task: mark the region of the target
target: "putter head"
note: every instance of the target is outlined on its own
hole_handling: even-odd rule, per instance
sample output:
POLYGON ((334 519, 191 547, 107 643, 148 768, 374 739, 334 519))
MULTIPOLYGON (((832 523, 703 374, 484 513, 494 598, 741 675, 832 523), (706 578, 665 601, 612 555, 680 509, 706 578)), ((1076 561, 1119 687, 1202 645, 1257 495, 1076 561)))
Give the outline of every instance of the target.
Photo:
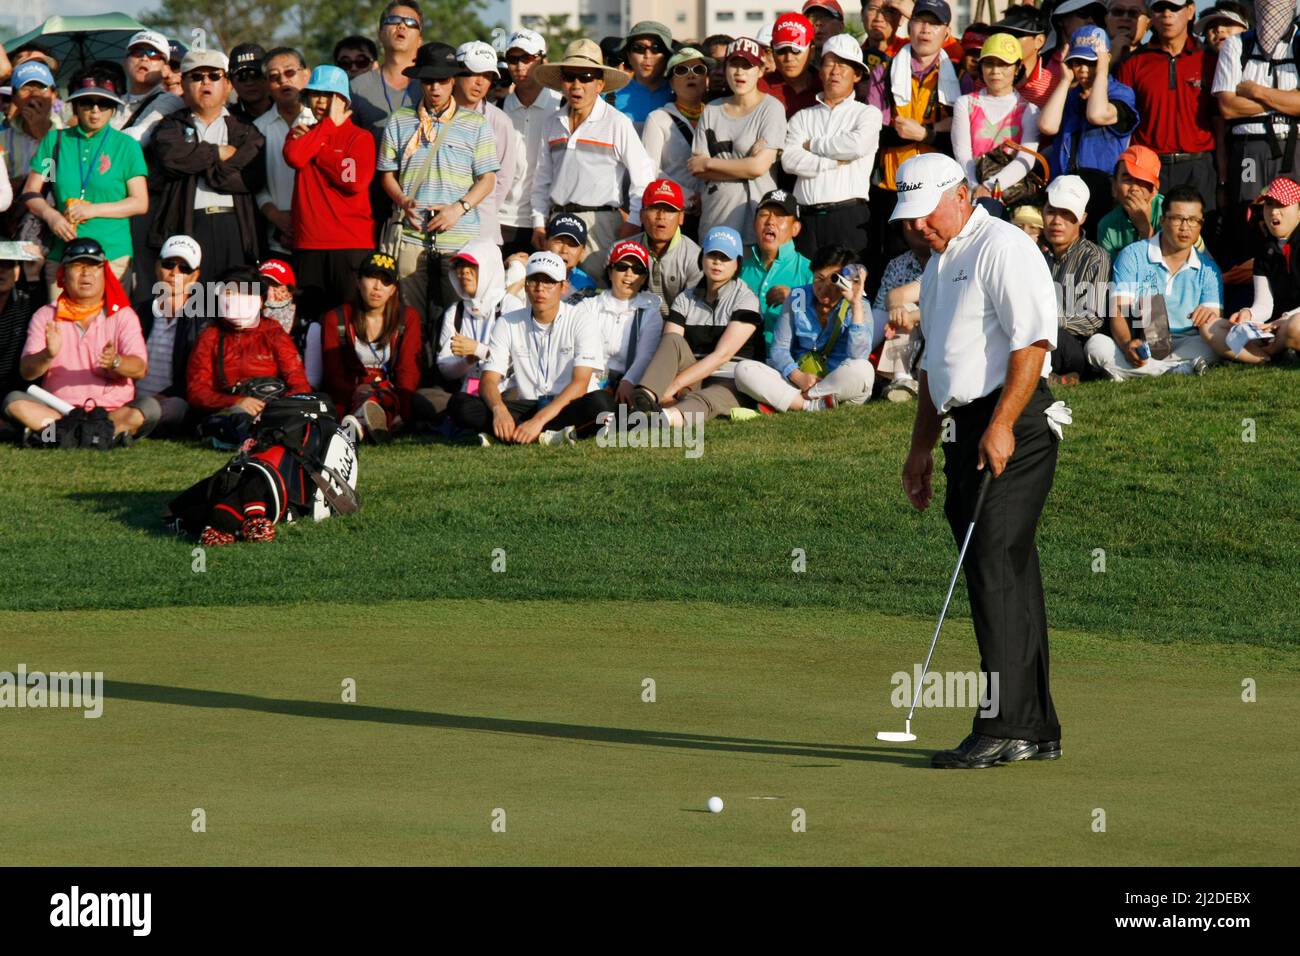
POLYGON ((917 739, 915 735, 909 732, 878 732, 876 736, 878 740, 890 742, 911 742, 917 739))

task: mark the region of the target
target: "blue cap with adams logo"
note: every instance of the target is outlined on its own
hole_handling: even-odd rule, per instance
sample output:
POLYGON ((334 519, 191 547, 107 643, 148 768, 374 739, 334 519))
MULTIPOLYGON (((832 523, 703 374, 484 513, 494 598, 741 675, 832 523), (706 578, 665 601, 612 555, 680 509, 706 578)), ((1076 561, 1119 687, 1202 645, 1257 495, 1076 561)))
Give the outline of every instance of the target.
POLYGON ((702 254, 716 253, 724 254, 728 259, 739 259, 743 254, 743 246, 741 238, 737 231, 729 227, 715 227, 708 232, 702 245, 702 254))
POLYGON ((561 213, 552 217, 546 227, 546 238, 554 238, 558 236, 567 236, 573 238, 579 246, 585 246, 587 240, 588 232, 586 225, 577 217, 568 213, 561 213))

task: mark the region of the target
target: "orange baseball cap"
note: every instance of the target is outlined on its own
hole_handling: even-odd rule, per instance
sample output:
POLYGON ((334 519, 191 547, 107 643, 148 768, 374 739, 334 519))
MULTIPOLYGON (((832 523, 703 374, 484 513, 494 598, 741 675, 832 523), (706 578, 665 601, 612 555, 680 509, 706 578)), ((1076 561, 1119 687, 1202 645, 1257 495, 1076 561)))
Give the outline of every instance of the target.
POLYGON ((1129 175, 1134 178, 1150 184, 1154 187, 1159 187, 1161 167, 1159 157, 1152 149, 1138 145, 1132 145, 1120 154, 1120 159, 1129 175))

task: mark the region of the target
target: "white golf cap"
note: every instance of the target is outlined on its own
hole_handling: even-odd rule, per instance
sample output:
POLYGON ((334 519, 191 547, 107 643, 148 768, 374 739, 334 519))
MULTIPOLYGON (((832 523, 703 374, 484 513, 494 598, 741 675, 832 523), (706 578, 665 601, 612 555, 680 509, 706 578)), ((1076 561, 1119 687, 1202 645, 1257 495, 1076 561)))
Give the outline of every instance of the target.
POLYGON ((518 49, 530 55, 539 56, 546 52, 546 43, 542 36, 533 30, 521 29, 510 34, 506 44, 506 51, 513 49, 518 49))
POLYGON ((199 268, 202 256, 200 246, 194 239, 187 235, 173 235, 164 242, 159 253, 159 259, 180 258, 189 264, 192 271, 199 268))
POLYGON ((557 282, 565 282, 567 271, 564 261, 557 255, 547 251, 533 253, 528 259, 526 276, 530 277, 539 274, 547 276, 557 282))
POLYGON ((771 48, 773 40, 774 23, 770 22, 760 27, 754 38, 760 46, 769 49, 771 48))
POLYGON ((170 43, 164 35, 156 31, 148 30, 142 30, 132 35, 127 44, 127 50, 140 46, 148 46, 160 52, 167 59, 170 55, 170 43))
POLYGON ((898 199, 890 220, 922 218, 933 212, 945 192, 952 187, 966 181, 963 168, 955 159, 943 153, 931 152, 909 158, 899 168, 896 175, 898 199))
POLYGON ((1052 180, 1047 189, 1047 204, 1058 209, 1066 210, 1074 214, 1076 220, 1081 221, 1090 198, 1090 191, 1084 180, 1076 175, 1064 175, 1052 180))
POLYGON ((184 74, 198 68, 207 68, 218 69, 224 72, 229 72, 229 61, 227 55, 217 50, 199 49, 190 49, 181 60, 180 72, 184 74))
POLYGON ((823 57, 831 53, 841 60, 854 64, 865 72, 867 68, 858 42, 851 34, 843 33, 830 37, 823 45, 821 51, 823 57))
POLYGON ((474 74, 489 73, 496 74, 498 70, 498 56, 495 49, 490 44, 480 41, 471 41, 461 45, 456 52, 456 58, 464 67, 466 72, 474 74))

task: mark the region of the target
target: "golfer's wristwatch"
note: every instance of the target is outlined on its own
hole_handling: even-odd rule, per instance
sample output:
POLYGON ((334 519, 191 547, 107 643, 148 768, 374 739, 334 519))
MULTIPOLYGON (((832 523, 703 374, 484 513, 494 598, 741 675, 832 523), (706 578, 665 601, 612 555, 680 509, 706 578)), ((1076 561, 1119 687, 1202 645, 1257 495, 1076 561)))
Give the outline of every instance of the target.
POLYGON ((462 206, 464 212, 467 213, 473 208, 468 204, 464 198, 463 198, 457 202, 462 206))
POLYGON ((116 355, 112 363, 111 368, 116 371, 120 367, 122 360, 121 355, 116 355))

